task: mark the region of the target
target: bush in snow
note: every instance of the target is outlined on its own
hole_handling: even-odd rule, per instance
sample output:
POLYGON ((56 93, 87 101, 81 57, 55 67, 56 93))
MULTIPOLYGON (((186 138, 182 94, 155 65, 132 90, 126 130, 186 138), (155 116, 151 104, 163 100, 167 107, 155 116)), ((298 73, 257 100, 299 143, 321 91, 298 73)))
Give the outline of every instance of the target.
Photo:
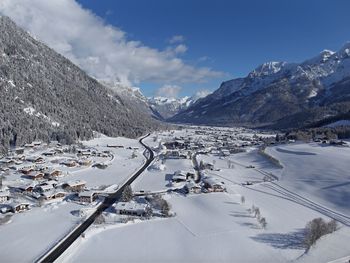
POLYGON ((304 242, 307 248, 307 250, 316 243, 317 240, 324 235, 331 233, 337 230, 338 226, 337 227, 337 223, 335 220, 331 220, 331 221, 327 223, 321 218, 316 218, 306 224, 306 233, 304 242))
POLYGON ((123 202, 128 202, 132 200, 133 196, 133 194, 132 189, 130 185, 127 185, 124 189, 122 193, 121 200, 123 202))
POLYGON ((260 224, 263 228, 266 228, 267 224, 266 219, 263 217, 262 217, 258 220, 260 224))
POLYGON ((254 215, 257 219, 260 219, 261 214, 260 213, 260 209, 257 207, 255 207, 253 211, 254 215))
POLYGON ((244 204, 245 202, 245 197, 243 196, 241 196, 241 203, 244 204))
POLYGON ((94 222, 96 224, 101 224, 105 223, 105 219, 103 215, 101 214, 97 217, 96 218, 94 222))

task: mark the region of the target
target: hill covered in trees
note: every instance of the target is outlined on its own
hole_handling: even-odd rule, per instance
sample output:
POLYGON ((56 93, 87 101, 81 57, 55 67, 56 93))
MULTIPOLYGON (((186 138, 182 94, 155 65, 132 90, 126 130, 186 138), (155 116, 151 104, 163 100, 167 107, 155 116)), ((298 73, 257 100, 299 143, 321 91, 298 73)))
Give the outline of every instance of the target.
POLYGON ((159 126, 159 123, 133 105, 119 94, 107 88, 91 77, 67 59, 32 37, 7 17, 0 17, 0 151, 4 151, 10 146, 16 146, 35 140, 57 140, 68 144, 74 140, 91 138, 95 131, 111 136, 117 136, 136 137, 159 126))

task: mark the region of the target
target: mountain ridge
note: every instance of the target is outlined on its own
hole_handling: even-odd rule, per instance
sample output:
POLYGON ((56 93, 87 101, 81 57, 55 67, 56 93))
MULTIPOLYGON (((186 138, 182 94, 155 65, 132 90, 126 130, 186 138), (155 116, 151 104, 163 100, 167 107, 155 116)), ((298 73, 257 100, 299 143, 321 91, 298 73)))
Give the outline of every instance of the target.
POLYGON ((5 16, 0 16, 0 88, 2 95, 0 102, 0 133, 1 137, 0 148, 3 152, 7 147, 19 145, 36 139, 45 140, 53 139, 68 143, 77 139, 87 139, 92 137, 94 131, 111 136, 120 136, 135 137, 157 127, 159 123, 151 119, 148 115, 137 109, 119 94, 113 93, 70 61, 41 42, 36 40, 25 31, 19 27, 9 18, 5 16))
POLYGON ((295 128, 304 126, 327 117, 345 112, 350 108, 350 91, 349 87, 350 71, 350 44, 346 43, 338 52, 334 52, 326 50, 314 57, 299 63, 275 62, 268 62, 259 66, 243 78, 239 78, 223 82, 219 88, 211 94, 195 103, 187 109, 171 118, 170 121, 198 124, 241 125, 256 127, 285 128, 295 128))

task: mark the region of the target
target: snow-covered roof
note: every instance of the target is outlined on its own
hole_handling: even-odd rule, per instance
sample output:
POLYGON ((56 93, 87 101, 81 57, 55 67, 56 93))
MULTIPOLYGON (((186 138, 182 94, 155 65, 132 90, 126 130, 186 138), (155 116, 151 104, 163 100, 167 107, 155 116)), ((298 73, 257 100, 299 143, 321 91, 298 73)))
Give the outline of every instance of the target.
POLYGON ((90 191, 84 191, 79 193, 79 197, 90 197, 94 195, 95 193, 96 195, 96 191, 88 190, 90 191))
POLYGON ((138 211, 142 212, 146 210, 149 206, 148 204, 142 204, 135 202, 119 202, 114 205, 114 206, 117 211, 119 210, 134 211, 138 211))
POLYGON ((71 187, 83 185, 87 184, 86 183, 86 181, 82 180, 79 180, 75 181, 70 181, 66 182, 67 185, 71 187))
POLYGON ((218 185, 222 186, 223 184, 215 178, 211 177, 205 177, 204 179, 203 177, 203 182, 208 184, 212 186, 214 185, 218 185))

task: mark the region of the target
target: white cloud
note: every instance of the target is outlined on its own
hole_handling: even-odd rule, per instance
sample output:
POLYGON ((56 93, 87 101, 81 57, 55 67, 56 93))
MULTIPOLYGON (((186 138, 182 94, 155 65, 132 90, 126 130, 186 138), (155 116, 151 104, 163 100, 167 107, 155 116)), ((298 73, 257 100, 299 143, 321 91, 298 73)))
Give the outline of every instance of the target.
POLYGON ((179 93, 182 89, 182 87, 175 85, 164 85, 157 90, 155 95, 157 96, 169 98, 177 98, 179 93))
POLYGON ((184 42, 185 38, 184 36, 180 35, 174 35, 171 39, 170 37, 169 43, 172 44, 184 42))
POLYGON ((197 100, 197 99, 205 97, 211 93, 209 90, 198 90, 193 96, 193 98, 197 100))
POLYGON ((186 45, 182 44, 179 45, 174 48, 175 53, 177 54, 181 54, 185 53, 188 49, 186 45))
MULTIPOLYGON (((137 84, 142 81, 162 83, 193 83, 203 82, 209 79, 219 77, 223 74, 204 67, 195 67, 186 63, 178 57, 188 49, 185 45, 179 45, 174 48, 162 51, 146 46, 140 42, 128 40, 126 33, 118 28, 105 24, 103 20, 96 16, 90 11, 85 9, 74 0, 0 0, 0 13, 9 16, 18 24, 54 49, 58 52, 70 59, 96 78, 107 80, 118 80, 125 84, 137 84)), ((183 36, 175 36, 171 39, 177 43, 183 41, 183 36)))

